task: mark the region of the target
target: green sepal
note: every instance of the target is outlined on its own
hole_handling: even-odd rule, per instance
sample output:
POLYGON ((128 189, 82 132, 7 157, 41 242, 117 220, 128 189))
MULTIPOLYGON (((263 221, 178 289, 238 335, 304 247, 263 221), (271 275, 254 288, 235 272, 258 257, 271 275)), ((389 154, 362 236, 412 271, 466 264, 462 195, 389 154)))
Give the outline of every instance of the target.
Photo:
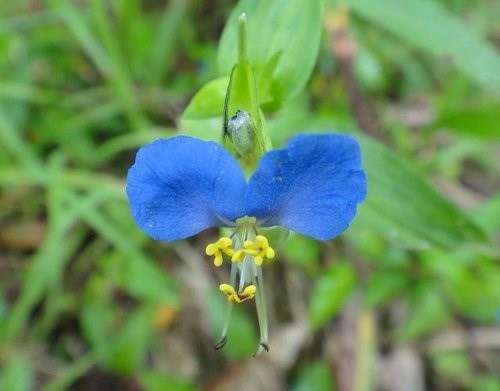
POLYGON ((245 172, 253 171, 262 155, 271 149, 271 142, 268 134, 264 116, 259 106, 257 86, 254 72, 252 66, 247 57, 246 44, 246 18, 244 14, 239 17, 238 42, 238 62, 233 66, 226 95, 223 113, 223 146, 237 157, 242 165, 245 172), (250 117, 252 123, 251 126, 255 135, 250 138, 252 145, 249 145, 249 138, 245 138, 245 145, 234 145, 238 140, 232 136, 228 128, 228 121, 237 115, 238 111, 247 113, 250 117))

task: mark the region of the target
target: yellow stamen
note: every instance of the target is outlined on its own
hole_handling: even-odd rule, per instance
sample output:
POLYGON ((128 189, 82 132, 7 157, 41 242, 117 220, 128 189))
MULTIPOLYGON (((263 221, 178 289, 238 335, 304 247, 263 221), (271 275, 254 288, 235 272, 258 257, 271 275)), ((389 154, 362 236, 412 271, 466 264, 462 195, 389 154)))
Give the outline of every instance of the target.
POLYGON ((225 254, 232 257, 235 252, 232 246, 232 240, 228 237, 221 237, 217 242, 211 243, 206 246, 205 253, 210 256, 214 256, 214 265, 218 267, 222 265, 223 259, 223 254, 225 254))
POLYGON ((229 302, 241 303, 245 301, 254 297, 257 289, 255 285, 250 285, 245 288, 242 292, 237 292, 234 287, 228 284, 221 284, 219 287, 220 291, 226 295, 229 302))
POLYGON ((244 259, 245 253, 246 253, 244 249, 238 249, 240 250, 236 250, 234 254, 232 256, 231 261, 234 262, 240 262, 244 259))
POLYGON ((273 259, 275 255, 275 251, 269 244, 268 239, 262 235, 258 235, 255 237, 255 241, 248 240, 244 242, 244 253, 254 256, 254 261, 257 266, 261 266, 265 258, 269 259, 273 259))

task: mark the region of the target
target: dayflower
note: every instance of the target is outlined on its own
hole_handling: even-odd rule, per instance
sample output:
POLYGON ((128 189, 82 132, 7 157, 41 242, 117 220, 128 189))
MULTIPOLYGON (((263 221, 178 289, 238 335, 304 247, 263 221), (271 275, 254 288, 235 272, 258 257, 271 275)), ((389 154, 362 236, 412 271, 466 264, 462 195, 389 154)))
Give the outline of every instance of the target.
POLYGON ((161 139, 143 147, 138 151, 135 162, 128 172, 127 191, 133 217, 139 227, 154 239, 169 242, 186 238, 212 227, 233 227, 233 234, 206 245, 206 254, 214 257, 214 266, 220 266, 226 258, 231 264, 230 281, 219 286, 220 291, 226 295, 229 302, 228 314, 217 349, 225 344, 229 315, 232 304, 255 298, 260 328, 260 345, 257 353, 268 349, 267 322, 261 265, 267 260, 273 259, 275 254, 266 237, 258 232, 260 227, 280 226, 319 240, 329 240, 343 232, 356 214, 357 206, 366 197, 366 182, 357 141, 348 135, 321 134, 317 135, 299 135, 292 138, 285 148, 267 152, 261 159, 255 171, 247 181, 237 161, 218 144, 185 136, 161 139))

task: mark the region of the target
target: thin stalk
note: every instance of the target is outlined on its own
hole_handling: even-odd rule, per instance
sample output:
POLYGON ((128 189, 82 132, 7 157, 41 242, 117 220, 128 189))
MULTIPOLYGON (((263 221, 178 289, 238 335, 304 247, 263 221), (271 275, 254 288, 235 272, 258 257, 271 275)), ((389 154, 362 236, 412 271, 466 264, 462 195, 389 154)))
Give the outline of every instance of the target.
MULTIPOLYGON (((227 340, 227 336, 229 324, 233 306, 234 303, 228 302, 226 309, 223 326, 219 340, 214 347, 218 350, 225 346, 227 340)), ((236 283, 237 275, 237 271, 238 267, 234 262, 231 266, 230 281, 230 285, 234 287, 236 283)))
POLYGON ((255 298, 257 313, 258 320, 260 333, 260 343, 257 351, 254 356, 260 355, 264 350, 267 351, 269 350, 268 343, 268 324, 264 286, 263 275, 261 267, 257 267, 257 275, 255 283, 257 287, 255 298))
POLYGON ((229 325, 233 304, 232 302, 228 302, 226 309, 223 326, 219 340, 215 345, 214 347, 217 351, 218 350, 224 347, 227 341, 227 336, 229 325))

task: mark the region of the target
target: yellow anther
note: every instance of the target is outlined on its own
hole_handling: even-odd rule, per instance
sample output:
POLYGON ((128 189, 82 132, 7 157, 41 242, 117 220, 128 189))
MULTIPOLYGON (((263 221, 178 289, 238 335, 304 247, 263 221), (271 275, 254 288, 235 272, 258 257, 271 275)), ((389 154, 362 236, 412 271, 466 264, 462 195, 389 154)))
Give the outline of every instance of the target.
POLYGON ((244 259, 245 253, 246 253, 244 249, 237 249, 232 256, 231 261, 234 262, 240 262, 244 259))
POLYGON ((264 258, 273 259, 275 255, 275 251, 269 244, 268 240, 265 236, 261 235, 257 235, 254 241, 249 240, 244 242, 244 251, 246 254, 253 255, 255 264, 258 266, 262 265, 264 258))
POLYGON ((205 253, 210 256, 214 256, 214 265, 218 267, 222 265, 223 259, 223 253, 229 256, 233 256, 235 252, 232 246, 232 240, 228 237, 221 237, 217 242, 211 243, 206 246, 205 253))
POLYGON ((229 302, 233 302, 240 303, 254 297, 257 289, 255 285, 250 285, 246 287, 242 292, 237 292, 234 287, 228 284, 221 284, 219 287, 220 291, 226 295, 229 302))

